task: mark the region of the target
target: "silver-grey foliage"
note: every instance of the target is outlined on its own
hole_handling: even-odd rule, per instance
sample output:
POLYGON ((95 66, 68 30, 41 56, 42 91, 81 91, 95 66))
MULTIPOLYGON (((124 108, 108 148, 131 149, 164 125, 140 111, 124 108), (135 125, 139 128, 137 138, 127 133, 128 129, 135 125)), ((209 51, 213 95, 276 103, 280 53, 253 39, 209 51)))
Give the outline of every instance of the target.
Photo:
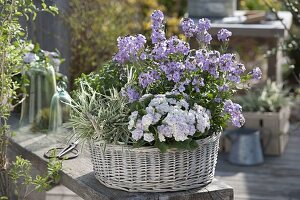
POLYGON ((127 144, 129 139, 130 134, 128 130, 128 115, 130 111, 125 98, 115 89, 111 89, 108 96, 101 94, 97 92, 86 82, 81 82, 80 89, 74 92, 74 98, 71 102, 71 109, 72 107, 71 115, 69 123, 67 123, 67 127, 74 128, 75 132, 75 137, 85 140, 86 139, 93 139, 106 142, 104 143, 113 143, 111 144, 123 143, 127 144))
POLYGON ((282 86, 268 80, 266 85, 264 87, 255 89, 256 90, 249 90, 247 94, 243 96, 237 97, 237 102, 243 107, 243 111, 247 111, 254 112, 258 111, 265 112, 277 112, 283 107, 288 106, 291 102, 290 98, 288 95, 288 90, 282 90, 282 86))

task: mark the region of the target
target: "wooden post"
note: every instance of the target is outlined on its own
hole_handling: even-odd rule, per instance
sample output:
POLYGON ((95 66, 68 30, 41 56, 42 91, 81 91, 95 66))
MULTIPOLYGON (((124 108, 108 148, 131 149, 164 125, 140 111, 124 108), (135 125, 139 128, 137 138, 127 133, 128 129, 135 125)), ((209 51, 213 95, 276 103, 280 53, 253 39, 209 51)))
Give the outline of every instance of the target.
POLYGON ((272 53, 268 57, 268 77, 272 80, 278 82, 276 83, 282 85, 282 66, 283 60, 282 51, 279 49, 283 43, 283 38, 278 38, 274 37, 276 38, 270 38, 268 41, 268 45, 269 49, 272 53))

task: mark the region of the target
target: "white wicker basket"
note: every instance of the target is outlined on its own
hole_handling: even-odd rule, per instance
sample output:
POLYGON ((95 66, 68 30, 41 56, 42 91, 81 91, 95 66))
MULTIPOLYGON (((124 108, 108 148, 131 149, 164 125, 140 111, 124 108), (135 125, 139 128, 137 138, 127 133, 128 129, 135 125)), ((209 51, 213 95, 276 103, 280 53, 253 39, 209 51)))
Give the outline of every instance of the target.
POLYGON ((198 140, 199 147, 193 151, 170 149, 165 153, 161 153, 158 148, 150 147, 134 148, 130 146, 114 145, 106 145, 104 149, 102 144, 90 140, 90 147, 93 166, 95 175, 98 180, 107 187, 133 192, 160 192, 186 190, 203 186, 211 182, 214 176, 215 167, 217 160, 220 132, 204 139, 198 140))

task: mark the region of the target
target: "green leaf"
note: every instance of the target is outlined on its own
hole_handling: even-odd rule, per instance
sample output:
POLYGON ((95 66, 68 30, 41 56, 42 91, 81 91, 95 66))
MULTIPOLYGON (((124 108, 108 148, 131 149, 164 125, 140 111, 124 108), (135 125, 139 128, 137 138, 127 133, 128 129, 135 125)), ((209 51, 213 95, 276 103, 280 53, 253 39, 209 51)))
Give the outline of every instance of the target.
POLYGON ((25 33, 21 31, 17 33, 19 34, 18 35, 22 37, 25 36, 25 33))
POLYGON ((195 140, 191 140, 191 142, 189 144, 190 149, 193 150, 197 149, 199 145, 198 144, 195 140))
POLYGON ((54 14, 58 14, 59 12, 57 7, 55 6, 49 6, 50 12, 51 10, 54 14))
POLYGON ((154 145, 156 147, 163 153, 165 153, 167 151, 168 147, 168 145, 166 143, 162 142, 156 141, 154 145))
POLYGON ((193 150, 197 148, 198 146, 197 142, 194 140, 190 138, 184 141, 172 141, 169 146, 172 148, 174 148, 182 150, 193 150))
POLYGON ((45 2, 44 3, 43 1, 41 5, 44 10, 48 9, 47 8, 47 6, 45 2))
POLYGON ((24 14, 20 12, 16 12, 15 15, 20 17, 21 16, 24 14))
POLYGON ((35 12, 33 12, 33 20, 35 20, 37 15, 37 13, 35 12))
POLYGON ((38 53, 40 50, 40 46, 37 42, 34 46, 33 52, 36 53, 38 53))

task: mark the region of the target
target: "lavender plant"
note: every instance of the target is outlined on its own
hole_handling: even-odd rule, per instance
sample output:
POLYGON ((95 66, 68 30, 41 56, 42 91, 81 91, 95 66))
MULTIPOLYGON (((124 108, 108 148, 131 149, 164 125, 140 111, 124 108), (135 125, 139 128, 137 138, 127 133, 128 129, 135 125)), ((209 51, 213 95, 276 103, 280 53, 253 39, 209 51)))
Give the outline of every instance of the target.
POLYGON ((180 24, 187 39, 193 37, 199 42, 200 49, 191 49, 188 43, 175 36, 166 39, 164 15, 161 11, 157 10, 152 13, 152 26, 151 42, 141 35, 118 37, 118 51, 113 58, 120 70, 128 69, 132 72, 126 84, 122 87, 120 92, 127 100, 129 109, 128 127, 130 140, 137 146, 157 146, 163 151, 170 147, 175 147, 187 149, 192 149, 197 145, 195 141, 221 131, 226 125, 229 119, 235 126, 240 127, 244 124, 245 120, 242 114, 242 107, 230 100, 233 94, 253 79, 257 80, 261 78, 261 72, 258 67, 248 73, 245 72, 245 66, 237 60, 236 55, 225 52, 227 44, 232 33, 225 29, 219 31, 217 36, 222 45, 221 52, 208 48, 213 36, 209 35, 210 23, 209 19, 200 19, 197 24, 191 19, 183 19, 180 24))

